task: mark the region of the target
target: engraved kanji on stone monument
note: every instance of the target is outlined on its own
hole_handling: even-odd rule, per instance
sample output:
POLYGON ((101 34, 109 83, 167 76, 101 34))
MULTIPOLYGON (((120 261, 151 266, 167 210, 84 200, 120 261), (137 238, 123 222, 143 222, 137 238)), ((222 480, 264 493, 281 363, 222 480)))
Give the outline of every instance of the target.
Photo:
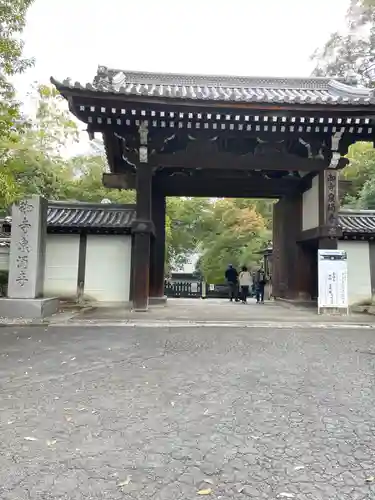
POLYGON ((22 287, 24 287, 27 282, 29 281, 27 277, 27 275, 25 271, 21 271, 16 279, 16 282, 22 287))
POLYGON ((26 270, 28 267, 28 255, 24 255, 22 256, 18 256, 17 259, 17 266, 18 268, 26 270))
POLYGON ((23 214, 25 214, 33 211, 33 205, 27 200, 21 200, 18 205, 19 211, 23 214))
POLYGON ((46 201, 38 196, 35 196, 27 200, 23 200, 18 204, 13 206, 12 219, 11 244, 9 272, 8 293, 9 297, 16 298, 32 298, 39 297, 43 290, 44 256, 44 252, 41 245, 45 245, 46 223, 46 201))
POLYGON ((28 233, 27 232, 31 227, 31 225, 27 217, 25 216, 24 216, 21 222, 18 226, 24 233, 28 233))
POLYGON ((30 253, 31 249, 29 245, 29 242, 26 236, 22 236, 19 242, 18 247, 19 252, 24 253, 30 253))
POLYGON ((17 268, 20 269, 16 282, 22 287, 28 282, 28 278, 27 274, 29 261, 28 254, 32 251, 29 242, 29 235, 28 233, 32 226, 29 220, 28 215, 32 213, 34 206, 26 200, 22 200, 19 204, 19 211, 23 216, 20 223, 18 225, 22 235, 19 242, 18 249, 21 255, 18 255, 16 259, 17 264, 17 268))

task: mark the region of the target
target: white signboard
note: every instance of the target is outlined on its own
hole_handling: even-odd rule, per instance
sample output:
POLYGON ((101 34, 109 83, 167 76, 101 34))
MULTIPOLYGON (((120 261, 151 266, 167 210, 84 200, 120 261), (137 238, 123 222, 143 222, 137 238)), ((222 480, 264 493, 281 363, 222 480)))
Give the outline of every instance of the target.
POLYGON ((191 292, 193 293, 197 293, 198 291, 198 283, 194 282, 192 282, 191 285, 191 292))
POLYGON ((318 301, 318 314, 321 308, 335 308, 346 309, 348 314, 348 300, 347 265, 347 255, 345 251, 337 250, 318 250, 318 284, 319 288, 318 301))

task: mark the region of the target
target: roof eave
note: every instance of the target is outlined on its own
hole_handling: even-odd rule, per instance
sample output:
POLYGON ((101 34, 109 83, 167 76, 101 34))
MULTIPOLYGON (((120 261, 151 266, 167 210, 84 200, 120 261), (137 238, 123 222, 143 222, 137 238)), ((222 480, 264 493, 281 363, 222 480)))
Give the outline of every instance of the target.
POLYGON ((357 103, 340 101, 327 103, 315 102, 286 102, 274 101, 264 102, 255 100, 251 101, 189 99, 178 97, 160 97, 150 96, 143 94, 139 95, 129 94, 108 90, 91 89, 80 86, 68 86, 52 78, 51 82, 65 99, 69 101, 73 98, 78 97, 84 97, 90 99, 119 101, 137 104, 145 103, 149 104, 180 107, 219 108, 231 108, 247 110, 251 109, 268 110, 311 110, 327 112, 336 112, 340 110, 346 110, 349 112, 375 112, 375 98, 365 103, 361 102, 357 103))

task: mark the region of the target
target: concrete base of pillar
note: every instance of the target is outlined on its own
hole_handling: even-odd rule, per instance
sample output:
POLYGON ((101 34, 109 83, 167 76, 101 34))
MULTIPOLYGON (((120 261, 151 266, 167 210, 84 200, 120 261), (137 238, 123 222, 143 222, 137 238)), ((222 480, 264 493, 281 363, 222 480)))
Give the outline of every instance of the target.
POLYGON ((20 298, 0 298, 0 318, 19 319, 43 319, 53 315, 58 311, 59 303, 59 298, 18 299, 20 298))
POLYGON ((349 308, 337 308, 323 307, 325 308, 320 308, 319 314, 322 315, 330 315, 345 316, 350 314, 350 312, 349 308))
POLYGON ((167 296, 163 295, 165 296, 157 297, 150 297, 149 300, 149 305, 165 305, 167 302, 167 296))
POLYGON ((133 307, 133 311, 136 312, 148 312, 149 309, 147 308, 149 307, 145 308, 138 308, 134 307, 134 304, 133 307))

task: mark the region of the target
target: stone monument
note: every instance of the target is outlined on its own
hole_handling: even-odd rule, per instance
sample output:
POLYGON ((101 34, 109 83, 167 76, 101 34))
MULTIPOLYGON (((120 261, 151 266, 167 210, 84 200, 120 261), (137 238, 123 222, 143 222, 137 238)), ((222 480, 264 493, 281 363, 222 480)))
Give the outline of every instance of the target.
POLYGON ((15 318, 35 319, 49 316, 56 312, 58 307, 58 298, 43 298, 47 216, 47 200, 39 196, 33 196, 32 198, 23 200, 13 206, 12 213, 11 240, 9 263, 8 297, 0 300, 0 317, 15 318))

